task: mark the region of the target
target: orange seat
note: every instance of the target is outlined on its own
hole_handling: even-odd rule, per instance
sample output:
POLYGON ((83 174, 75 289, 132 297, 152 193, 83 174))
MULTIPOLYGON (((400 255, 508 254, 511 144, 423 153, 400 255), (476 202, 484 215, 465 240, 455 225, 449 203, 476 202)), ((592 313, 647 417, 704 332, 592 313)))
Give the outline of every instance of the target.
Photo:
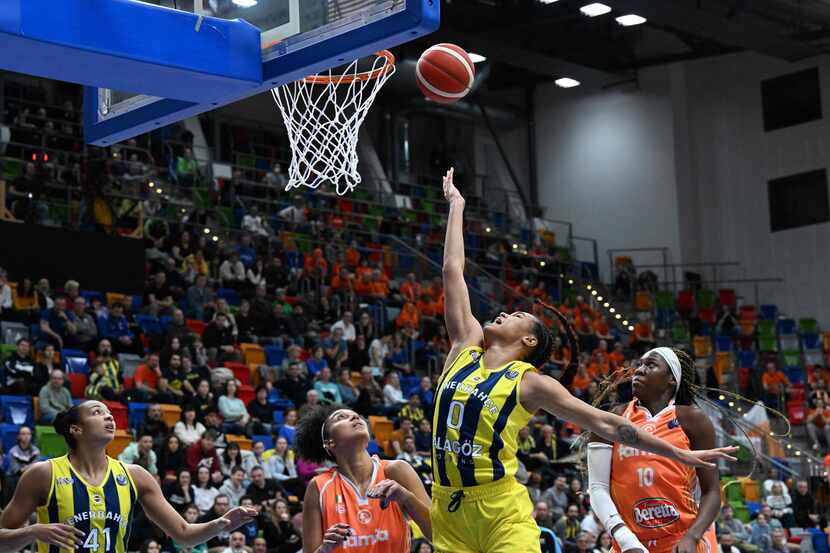
POLYGON ((132 306, 132 299, 128 296, 124 294, 111 292, 107 292, 105 297, 106 297, 107 304, 110 308, 115 303, 121 303, 128 309, 132 306))
POLYGON ((132 436, 129 431, 121 429, 116 430, 114 438, 107 447, 106 450, 107 455, 116 459, 132 441, 132 436))
POLYGON ((173 428, 177 422, 181 421, 181 414, 182 410, 180 406, 171 404, 161 404, 162 414, 162 419, 164 420, 168 427, 173 428))
POLYGON ((85 395, 85 389, 88 383, 88 375, 84 373, 67 373, 66 376, 68 378, 70 386, 71 394, 73 398, 83 398, 85 395))
POLYGON ((825 353, 830 352, 830 331, 828 331, 823 333, 822 337, 823 345, 823 349, 825 353))
POLYGON ((375 440, 380 445, 389 440, 394 430, 394 425, 392 421, 385 417, 381 416, 370 416, 369 419, 370 427, 375 440))
POLYGON ((740 330, 740 334, 744 336, 750 336, 754 334, 755 328, 755 320, 741 319, 739 322, 740 330))
POLYGON ((723 375, 732 372, 732 355, 728 352, 716 352, 715 357, 714 370, 717 381, 720 385, 724 383, 723 375))
POLYGON ((37 396, 33 396, 32 399, 33 410, 33 414, 35 422, 37 422, 40 420, 39 397, 37 396))
POLYGON ((253 444, 252 440, 243 435, 226 434, 225 438, 228 444, 233 443, 237 443, 242 450, 252 450, 253 444))
POLYGON ((741 482, 742 493, 746 501, 759 501, 760 497, 758 482, 749 478, 739 478, 740 484, 741 482))
POLYGON ((259 369, 260 365, 258 364, 251 363, 247 365, 248 367, 250 379, 250 384, 255 387, 261 383, 261 377, 259 369))
POLYGON ((240 347, 245 363, 258 365, 267 363, 264 350, 259 344, 241 343, 240 347))
POLYGON ((702 358, 711 356, 712 352, 712 344, 711 337, 707 336, 695 336, 693 339, 693 348, 695 357, 702 358))
POLYGON ((637 291, 635 298, 635 307, 637 311, 651 311, 653 306, 652 297, 651 293, 647 291, 637 291))

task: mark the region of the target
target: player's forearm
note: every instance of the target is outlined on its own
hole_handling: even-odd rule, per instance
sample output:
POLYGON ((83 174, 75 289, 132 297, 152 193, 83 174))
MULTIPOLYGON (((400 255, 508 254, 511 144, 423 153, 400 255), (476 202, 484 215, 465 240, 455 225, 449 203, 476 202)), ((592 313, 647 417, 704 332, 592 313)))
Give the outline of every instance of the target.
POLYGON ((626 445, 673 459, 678 459, 677 448, 671 444, 650 434, 636 427, 623 417, 607 412, 599 411, 602 415, 601 420, 596 424, 597 428, 589 428, 607 440, 626 445))
POLYGON ((10 529, 0 528, 0 553, 11 553, 16 552, 35 541, 33 533, 34 526, 30 525, 23 528, 15 529, 10 529))
POLYGON ((721 509, 721 497, 719 488, 715 487, 715 489, 708 491, 701 496, 698 514, 694 522, 687 532, 687 533, 697 540, 702 539, 705 533, 719 516, 721 509))
POLYGON ((195 523, 193 524, 185 523, 181 526, 177 535, 170 534, 176 543, 185 547, 192 547, 206 542, 221 533, 224 527, 220 523, 218 519, 204 523, 195 523))
POLYGON ((451 272, 463 273, 465 256, 463 233, 463 222, 464 200, 460 198, 450 201, 449 208, 449 212, 444 246, 443 269, 444 273, 451 272))
POLYGON ((402 504, 407 513, 415 522, 421 530, 425 537, 432 542, 432 534, 430 512, 430 506, 418 499, 416 495, 410 492, 410 497, 402 504))

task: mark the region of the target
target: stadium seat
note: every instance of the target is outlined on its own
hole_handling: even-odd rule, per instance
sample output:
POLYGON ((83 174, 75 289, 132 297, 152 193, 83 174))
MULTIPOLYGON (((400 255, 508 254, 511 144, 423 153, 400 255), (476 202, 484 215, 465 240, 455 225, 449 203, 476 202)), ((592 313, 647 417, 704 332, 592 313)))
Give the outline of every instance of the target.
POLYGON ((63 437, 56 432, 52 426, 39 426, 35 426, 35 441, 42 455, 48 458, 52 458, 64 455, 67 451, 67 446, 63 437))
POLYGON ((718 352, 728 352, 732 351, 733 345, 733 341, 731 337, 727 336, 716 336, 715 339, 715 350, 718 352))
POLYGON ((740 390, 748 390, 750 386, 750 369, 745 367, 739 367, 737 373, 738 371, 738 384, 740 390))
POLYGON ((285 411, 279 410, 275 410, 273 413, 273 418, 274 424, 281 426, 285 423, 284 412, 285 411))
POLYGON ((753 336, 749 335, 750 336, 739 336, 737 340, 738 344, 738 349, 741 351, 753 351, 755 348, 755 340, 753 336))
POLYGON ((239 292, 233 289, 227 288, 219 288, 217 292, 218 297, 226 300, 227 303, 232 306, 239 306, 241 303, 241 298, 239 292))
POLYGON ((252 435, 251 438, 252 443, 255 444, 258 442, 262 442, 265 447, 265 450, 273 449, 274 445, 272 436, 267 434, 262 435, 252 435))
POLYGON ((788 393, 788 397, 790 401, 805 401, 806 397, 806 391, 803 384, 793 384, 788 393))
POLYGON ((802 364, 800 351, 796 350, 784 350, 782 354, 783 365, 788 368, 801 368, 802 364))
POLYGON ((281 366, 286 354, 284 350, 281 346, 266 346, 264 349, 266 357, 266 364, 270 366, 281 366))
POLYGON ((717 352, 715 355, 714 369, 717 382, 722 386, 726 384, 725 380, 725 376, 732 373, 732 357, 730 352, 717 352))
POLYGON ((688 329, 685 324, 682 320, 675 320, 672 326, 671 332, 672 336, 672 340, 677 343, 688 343, 690 338, 688 329))
POLYGON ((759 336, 758 341, 759 346, 759 350, 763 352, 778 352, 778 346, 777 341, 775 337, 763 336, 759 336))
POLYGON ((141 402, 131 402, 128 403, 128 421, 129 428, 137 430, 141 425, 145 419, 149 404, 141 402))
POLYGON ((255 392, 253 387, 249 385, 245 384, 240 384, 238 388, 237 395, 243 402, 246 405, 255 398, 255 392))
POLYGON ((68 374, 76 373, 79 374, 89 374, 90 370, 86 357, 73 357, 63 356, 64 366, 64 371, 68 374))
POLYGON ((266 357, 264 349, 259 344, 243 343, 239 346, 246 363, 260 365, 266 363, 266 357))
POLYGON ((86 300, 87 304, 91 306, 93 301, 98 299, 102 304, 105 300, 104 294, 97 291, 81 290, 79 295, 86 300))
POLYGON ((196 334, 201 337, 207 325, 202 321, 194 319, 187 319, 186 324, 189 329, 196 334))
POLYGON ((132 298, 129 296, 124 294, 112 292, 108 292, 105 294, 106 302, 109 307, 116 303, 120 303, 124 305, 126 309, 131 309, 132 305, 132 298))
POLYGON ((683 290, 678 293, 677 300, 677 309, 679 313, 684 316, 687 316, 694 310, 695 304, 694 296, 692 292, 687 290, 683 290))
POLYGON ((791 424, 796 425, 800 425, 804 424, 806 417, 806 404, 802 401, 789 401, 787 404, 787 416, 791 424))
POLYGON ((226 361, 224 364, 225 368, 229 369, 233 372, 234 376, 241 384, 250 385, 251 381, 251 372, 249 367, 247 364, 239 362, 232 362, 226 361))
POLYGON ((162 418, 168 426, 168 427, 173 428, 177 422, 181 421, 181 414, 182 410, 180 406, 171 404, 161 404, 162 414, 162 418))
POLYGON ((736 306, 737 301, 736 294, 734 289, 719 289, 718 292, 718 303, 721 305, 726 305, 732 308, 736 306))
POLYGON ((740 334, 743 336, 751 336, 755 331, 755 320, 744 319, 740 319, 739 324, 740 334))
POLYGON ((673 293, 670 291, 661 290, 661 291, 656 292, 655 299, 656 307, 658 311, 674 312, 676 309, 676 302, 673 293))
POLYGON ((812 318, 800 318, 798 324, 798 333, 803 335, 804 334, 818 334, 819 330, 817 321, 812 318))
POLYGON ((695 357, 702 358, 711 356, 712 352, 712 342, 710 337, 706 336, 695 336, 693 339, 693 349, 695 357))
POLYGON ((650 292, 641 290, 636 292, 635 299, 635 309, 638 311, 651 311, 653 306, 652 297, 650 292))
MULTIPOLYGON (((2 419, 4 423, 22 425, 26 425, 33 428, 34 424, 34 413, 30 396, 1 395, 0 398, 0 407, 2 407, 2 419)), ((8 452, 8 449, 3 450, 8 452)))
POLYGON ((22 425, 20 424, 2 423, 0 426, 0 435, 2 438, 2 445, 3 451, 7 452, 16 445, 17 435, 22 425))
POLYGON ((130 432, 124 429, 117 429, 114 437, 106 449, 107 455, 116 459, 133 440, 132 435, 130 432))
POLYGON ((775 321, 778 317, 778 309, 776 305, 769 304, 765 304, 760 306, 760 319, 770 321, 775 321))
POLYGON ((804 351, 820 351, 822 348, 822 344, 820 336, 817 334, 803 334, 801 337, 801 343, 804 351))
POLYGON ((779 319, 777 323, 777 327, 779 335, 795 335, 797 330, 796 323, 793 319, 779 319))
POLYGON ((85 395, 85 389, 88 383, 88 373, 68 373, 67 376, 70 386, 71 393, 73 398, 83 398, 85 395))
POLYGON ((716 299, 714 291, 707 289, 703 288, 697 291, 696 298, 696 302, 698 309, 712 309, 715 307, 715 303, 716 299))
POLYGON ((103 400, 102 402, 106 405, 115 420, 116 426, 119 429, 127 429, 129 426, 129 421, 128 408, 124 404, 114 401, 103 400))
POLYGON ((740 351, 737 355, 738 366, 753 369, 756 365, 756 356, 755 352, 751 351, 740 351))
POLYGON ((738 310, 738 316, 739 320, 750 321, 754 321, 757 319, 757 315, 756 310, 754 305, 741 305, 738 310))
POLYGON ((135 321, 141 329, 143 333, 149 336, 158 336, 164 334, 159 320, 155 317, 151 315, 136 314, 135 317, 135 321))
POLYGON ((701 321, 710 325, 714 325, 716 322, 716 314, 714 308, 710 307, 705 307, 699 309, 698 315, 701 321))
POLYGON ((253 443, 250 439, 243 435, 226 434, 226 444, 234 443, 238 444, 241 450, 246 450, 251 451, 253 443))
POLYGON ((800 341, 797 335, 782 335, 779 339, 779 347, 781 351, 796 351, 800 350, 800 341))

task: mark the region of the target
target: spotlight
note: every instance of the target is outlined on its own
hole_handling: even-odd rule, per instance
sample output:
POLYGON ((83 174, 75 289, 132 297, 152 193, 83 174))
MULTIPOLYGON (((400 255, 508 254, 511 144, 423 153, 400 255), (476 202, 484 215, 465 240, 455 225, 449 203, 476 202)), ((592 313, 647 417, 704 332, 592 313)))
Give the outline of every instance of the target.
POLYGON ((728 404, 729 407, 734 407, 734 402, 730 401, 728 404))
POLYGON ((598 302, 602 302, 604 298, 602 297, 604 296, 598 296, 597 299, 598 302))
POLYGON ((568 282, 569 285, 573 285, 574 283, 575 282, 571 279, 569 279, 568 282))
POLYGON ((624 320, 622 324, 625 326, 628 326, 629 324, 630 323, 626 320, 624 320))
POLYGON ((604 304, 603 302, 603 307, 606 308, 607 308, 611 305, 607 302, 605 302, 604 304))
POLYGON ((490 233, 492 229, 488 226, 489 227, 485 227, 485 232, 490 233))
POLYGON ((540 265, 541 267, 545 267, 546 266, 546 262, 544 261, 540 261, 540 265))
POLYGON ((629 331, 633 332, 635 329, 635 327, 633 326, 629 326, 628 329, 629 331))
POLYGON ((591 290, 592 288, 593 287, 589 284, 587 284, 586 287, 587 290, 591 290))
POLYGON ((518 244, 517 243, 513 243, 512 246, 513 249, 517 249, 518 248, 518 244))
POLYGON ((150 181, 148 185, 150 187, 148 188, 153 188, 155 185, 155 183, 151 181, 150 181))
POLYGON ((596 296, 598 292, 597 293, 597 289, 596 291, 595 289, 591 291, 592 295, 596 296))
POLYGON ((581 13, 589 17, 594 17, 606 14, 611 12, 611 7, 601 3, 592 3, 581 7, 580 10, 581 13))
POLYGON ((567 77, 563 77, 555 80, 554 83, 561 88, 571 88, 579 86, 581 84, 580 81, 567 77))
POLYGON ((792 449, 792 444, 787 444, 787 449, 792 449))
POLYGON ((617 320, 621 319, 621 315, 620 314, 616 314, 615 317, 617 320))
POLYGON ((797 450, 796 449, 795 454, 796 456, 800 456, 801 455, 801 451, 797 450))
POLYGON ((212 239, 214 242, 218 242, 219 241, 219 237, 216 235, 215 234, 212 238, 212 239))
POLYGON ((634 14, 629 14, 617 17, 616 20, 619 24, 625 27, 638 25, 646 22, 648 20, 641 16, 634 14))
POLYGON ((610 313, 615 313, 616 311, 616 309, 612 307, 609 309, 610 313))
POLYGON ((725 396, 721 394, 721 396, 720 394, 718 398, 721 402, 722 401, 726 399, 725 396))
POLYGON ((233 4, 239 7, 246 8, 256 6, 258 2, 258 0, 232 0, 233 4))
POLYGON ((156 190, 157 194, 161 195, 162 193, 163 195, 163 190, 161 188, 157 188, 156 190))
POLYGON ((205 227, 203 231, 205 235, 210 234, 210 229, 207 227, 205 227))

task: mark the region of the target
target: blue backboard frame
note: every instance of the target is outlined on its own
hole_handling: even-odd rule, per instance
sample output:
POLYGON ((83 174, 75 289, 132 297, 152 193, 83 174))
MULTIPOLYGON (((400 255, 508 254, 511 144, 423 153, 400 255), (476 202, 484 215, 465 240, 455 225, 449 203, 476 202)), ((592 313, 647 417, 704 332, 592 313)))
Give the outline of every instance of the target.
POLYGON ((370 54, 386 48, 390 48, 436 31, 440 23, 440 0, 408 0, 404 10, 377 21, 370 22, 359 28, 275 58, 262 64, 262 81, 242 90, 236 90, 206 101, 191 101, 167 99, 160 99, 121 115, 104 117, 99 114, 99 87, 86 86, 84 93, 84 130, 86 143, 101 146, 108 146, 158 128, 235 102, 278 86, 370 54))

